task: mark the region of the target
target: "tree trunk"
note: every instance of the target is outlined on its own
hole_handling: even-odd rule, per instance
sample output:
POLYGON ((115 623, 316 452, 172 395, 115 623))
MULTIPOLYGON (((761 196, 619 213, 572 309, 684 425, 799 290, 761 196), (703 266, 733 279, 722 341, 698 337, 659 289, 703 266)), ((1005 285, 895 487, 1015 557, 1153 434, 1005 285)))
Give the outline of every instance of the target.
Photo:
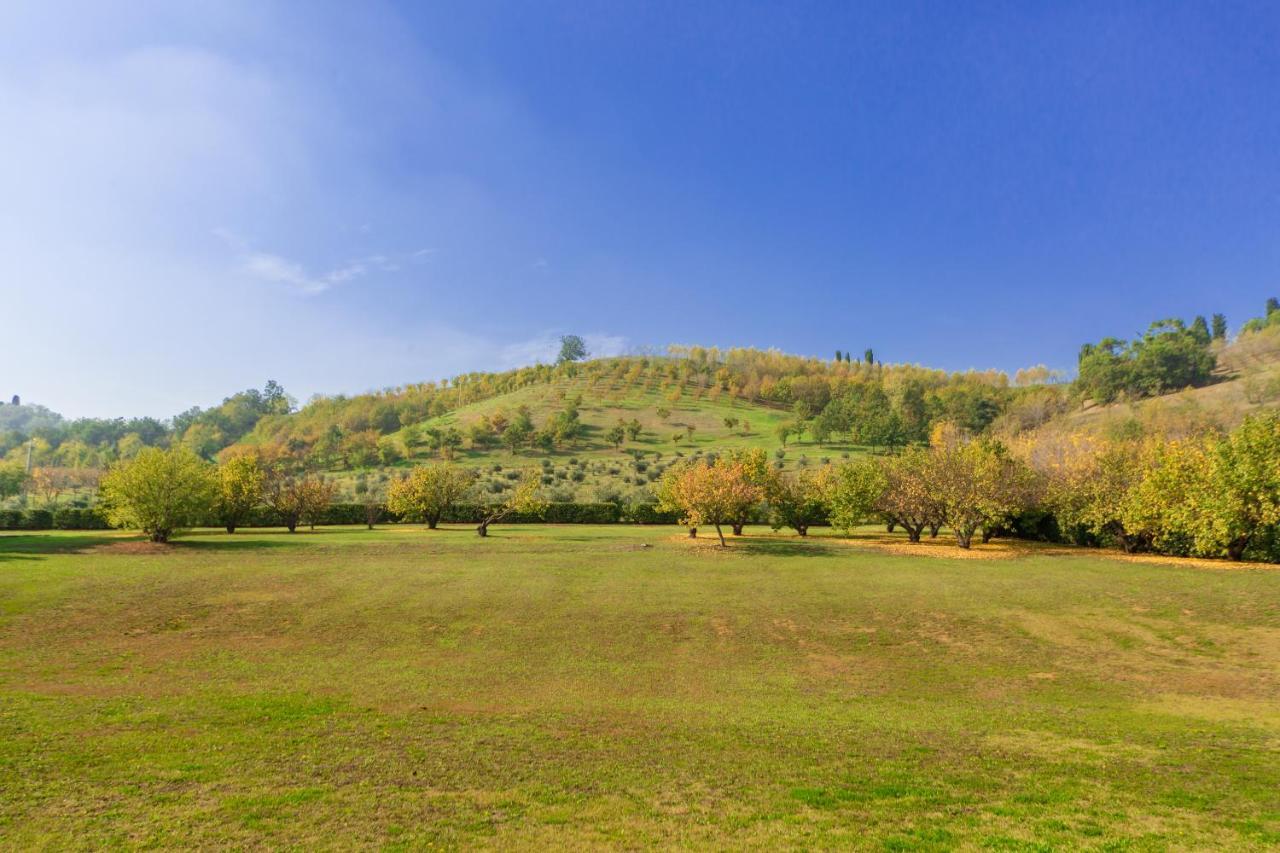
POLYGON ((940 530, 941 524, 929 524, 930 538, 937 538, 940 530))
POLYGON ((689 527, 689 538, 694 539, 697 537, 697 527, 689 527))
POLYGON ((723 533, 719 524, 715 524, 715 528, 720 540, 721 547, 728 547, 723 533))
POLYGON ((477 534, 481 537, 487 537, 487 530, 489 522, 482 522, 477 528, 477 534))
POLYGON ((985 527, 982 529, 981 540, 983 544, 988 544, 995 534, 995 529, 985 527))
POLYGON ((226 532, 229 534, 234 534, 236 529, 236 524, 233 522, 228 522, 225 526, 226 532))
POLYGON ((808 525, 797 525, 796 529, 799 536, 803 537, 807 536, 808 525))
POLYGON ((288 532, 292 533, 296 533, 297 521, 295 520, 286 521, 286 525, 288 532))
POLYGON ((1250 538, 1248 535, 1242 535, 1227 545, 1228 558, 1233 561, 1240 561, 1247 546, 1250 538))
POLYGON ((736 522, 732 524, 732 532, 734 536, 742 536, 743 534, 744 522, 736 522))
POLYGON ((428 518, 427 523, 428 529, 433 530, 437 529, 439 519, 438 518, 428 518))
POLYGON ((922 533, 925 525, 921 524, 917 525, 908 525, 904 524, 904 527, 907 531, 909 542, 917 543, 920 542, 922 533))
POLYGON ((971 545, 971 541, 973 533, 971 529, 956 528, 955 533, 958 546, 963 549, 969 549, 971 545))
POLYGON ((891 534, 895 531, 896 526, 896 522, 892 521, 888 521, 886 524, 886 531, 891 534))

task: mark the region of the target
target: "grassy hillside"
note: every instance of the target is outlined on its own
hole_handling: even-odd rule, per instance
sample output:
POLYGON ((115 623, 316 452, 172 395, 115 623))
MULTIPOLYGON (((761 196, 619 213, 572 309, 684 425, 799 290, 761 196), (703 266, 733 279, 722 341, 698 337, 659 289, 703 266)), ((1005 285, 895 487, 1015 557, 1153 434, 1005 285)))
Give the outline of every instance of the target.
MULTIPOLYGON (((478 447, 467 442, 453 453, 455 463, 482 470, 483 487, 498 495, 507 488, 519 470, 532 467, 542 470, 549 489, 557 499, 591 501, 615 495, 630 499, 658 478, 667 465, 681 458, 733 448, 765 447, 785 468, 822 463, 861 450, 847 441, 833 440, 821 444, 806 436, 790 438, 784 453, 775 429, 794 417, 787 409, 719 394, 681 392, 679 399, 657 387, 620 381, 596 381, 581 376, 530 386, 469 405, 402 429, 391 435, 409 452, 406 459, 372 474, 375 482, 414 465, 439 460, 442 454, 427 447, 423 437, 431 430, 457 429, 465 435, 473 425, 500 412, 509 415, 524 406, 536 424, 547 423, 575 399, 584 435, 560 448, 511 450, 501 445, 478 447), (605 434, 620 421, 640 423, 640 436, 616 446, 605 434)), ((340 483, 353 489, 360 472, 334 472, 340 483)))
POLYGON ((1031 430, 1183 434, 1209 426, 1232 428, 1250 412, 1280 403, 1280 326, 1244 334, 1229 345, 1213 342, 1210 362, 1218 365, 1209 385, 1143 399, 1095 406, 1069 384, 1011 386, 1005 374, 950 374, 911 366, 832 362, 750 350, 721 353, 693 350, 678 358, 621 357, 568 365, 528 368, 504 374, 472 374, 439 386, 415 386, 375 395, 317 400, 296 414, 265 418, 248 440, 298 446, 311 465, 329 471, 349 497, 368 488, 379 490, 396 474, 417 464, 447 458, 480 471, 480 488, 497 498, 510 488, 522 469, 537 468, 552 500, 647 500, 652 486, 669 464, 682 458, 734 448, 763 447, 784 468, 825 464, 865 450, 866 446, 926 441, 930 425, 944 419, 975 432, 990 427, 1003 436, 1031 430), (493 420, 508 422, 523 411, 536 429, 545 431, 569 408, 577 412, 578 434, 562 441, 503 446, 499 430, 477 440, 472 429, 493 420), (888 416, 891 441, 868 441, 866 424, 888 416), (609 430, 628 423, 640 432, 619 443, 609 430), (366 449, 362 461, 342 447, 363 435, 366 449), (786 424, 803 426, 783 447, 777 428, 786 424), (820 424, 833 414, 834 429, 823 431, 820 424), (453 436, 448 448, 440 446, 444 435, 453 436), (327 458, 323 451, 327 440, 334 450, 327 458))
POLYGON ((1216 383, 1140 400, 1072 409, 1048 427, 1057 430, 1082 430, 1096 432, 1154 431, 1177 435, 1206 427, 1235 428, 1248 414, 1280 405, 1280 326, 1273 326, 1257 332, 1245 334, 1217 351, 1216 383))

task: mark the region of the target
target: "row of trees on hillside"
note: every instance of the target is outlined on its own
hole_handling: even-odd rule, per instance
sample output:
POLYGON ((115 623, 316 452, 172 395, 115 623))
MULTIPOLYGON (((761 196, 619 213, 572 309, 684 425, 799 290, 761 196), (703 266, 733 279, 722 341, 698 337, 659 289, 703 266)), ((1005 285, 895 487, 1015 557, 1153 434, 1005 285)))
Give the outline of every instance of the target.
POLYGON ((1064 535, 1080 542, 1117 544, 1129 553, 1142 550, 1241 559, 1250 547, 1261 545, 1274 560, 1280 543, 1280 415, 1254 415, 1229 434, 1206 432, 1189 439, 1167 441, 1151 438, 1128 441, 1074 435, 1008 445, 943 423, 936 426, 929 446, 911 446, 891 456, 861 458, 831 467, 790 473, 768 466, 762 451, 741 451, 676 465, 664 475, 657 494, 663 507, 680 512, 693 536, 702 524, 714 527, 724 545, 724 526, 740 534, 743 522, 763 504, 776 527, 790 527, 804 536, 810 526, 824 519, 843 530, 874 520, 904 529, 912 543, 948 527, 960 548, 969 548, 976 535, 984 541, 1015 528, 1029 517, 1052 518, 1064 535))

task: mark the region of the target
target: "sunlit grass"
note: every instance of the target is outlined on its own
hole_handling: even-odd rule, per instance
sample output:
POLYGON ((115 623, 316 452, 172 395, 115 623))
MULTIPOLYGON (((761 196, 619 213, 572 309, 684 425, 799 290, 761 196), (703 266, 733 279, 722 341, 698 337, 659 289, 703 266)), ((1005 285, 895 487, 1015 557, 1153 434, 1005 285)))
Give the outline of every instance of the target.
POLYGON ((0 534, 0 836, 6 847, 65 846, 598 845, 988 847, 1266 848, 1280 842, 1280 572, 1122 562, 1086 552, 982 560, 893 553, 824 536, 805 541, 756 530, 726 551, 685 541, 675 528, 508 526, 483 541, 466 528, 431 532, 409 527, 194 535, 167 549, 138 548, 123 534, 0 534))

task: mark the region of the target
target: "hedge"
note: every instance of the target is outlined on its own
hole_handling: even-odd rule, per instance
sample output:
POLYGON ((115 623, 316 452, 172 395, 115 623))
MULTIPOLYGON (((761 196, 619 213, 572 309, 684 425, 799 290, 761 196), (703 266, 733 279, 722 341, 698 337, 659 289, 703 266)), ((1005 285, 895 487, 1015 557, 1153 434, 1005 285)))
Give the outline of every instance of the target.
MULTIPOLYGON (((514 513, 503 519, 502 523, 605 524, 675 524, 679 518, 679 513, 665 512, 650 504, 626 506, 613 503, 587 503, 553 502, 540 514, 514 513)), ((53 511, 45 509, 16 509, 0 510, 0 530, 108 530, 110 526, 94 508, 64 507, 53 511)), ((366 505, 359 503, 333 503, 315 524, 323 526, 366 524, 366 505)), ((458 503, 441 520, 446 523, 477 525, 490 510, 490 504, 458 503)), ((236 527, 243 528, 280 527, 284 524, 277 514, 268 507, 260 506, 251 511, 236 527)), ((394 523, 417 520, 405 519, 381 505, 376 516, 378 524, 394 523)), ((218 518, 211 516, 200 520, 197 526, 217 528, 224 526, 218 518)))

